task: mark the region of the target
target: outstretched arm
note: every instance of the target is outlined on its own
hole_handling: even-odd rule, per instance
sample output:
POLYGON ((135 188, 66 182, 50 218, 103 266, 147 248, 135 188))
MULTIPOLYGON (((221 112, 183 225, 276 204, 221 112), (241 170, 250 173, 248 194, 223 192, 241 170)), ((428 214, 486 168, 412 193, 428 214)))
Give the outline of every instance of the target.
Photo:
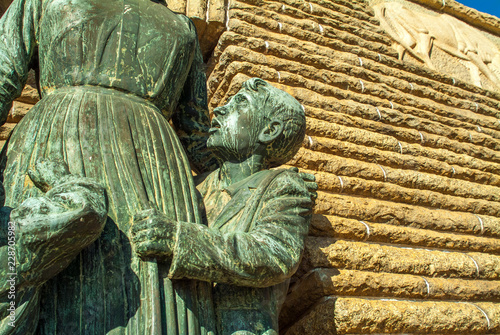
POLYGON ((199 172, 213 171, 217 168, 218 164, 215 158, 211 152, 206 146, 210 127, 210 120, 208 111, 207 100, 206 77, 203 67, 203 59, 197 40, 196 41, 196 48, 193 62, 180 99, 177 112, 173 116, 172 121, 177 131, 179 137, 192 163, 199 172))
POLYGON ((4 123, 7 118, 13 100, 20 96, 27 79, 28 72, 31 67, 31 63, 36 49, 38 24, 41 8, 42 1, 38 0, 14 0, 4 15, 0 20, 0 125, 4 123))
POLYGON ((309 228, 311 200, 305 184, 297 174, 289 172, 281 174, 273 180, 263 198, 260 206, 261 210, 256 215, 251 229, 247 232, 235 231, 223 232, 197 224, 184 222, 176 223, 159 214, 139 223, 133 232, 133 241, 139 254, 152 257, 163 256, 168 259, 172 255, 172 261, 169 276, 177 279, 186 278, 253 287, 266 287, 282 282, 293 274, 298 266, 304 246, 304 241, 309 228), (143 229, 147 226, 154 226, 156 230, 143 229))

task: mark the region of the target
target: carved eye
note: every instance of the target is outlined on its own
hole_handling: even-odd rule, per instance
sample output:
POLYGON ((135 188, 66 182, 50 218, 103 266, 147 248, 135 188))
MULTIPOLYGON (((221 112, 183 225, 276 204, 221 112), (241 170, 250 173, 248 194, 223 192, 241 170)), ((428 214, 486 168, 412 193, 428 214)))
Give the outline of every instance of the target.
POLYGON ((246 102, 248 101, 246 97, 243 95, 236 95, 234 98, 236 103, 241 103, 246 102))

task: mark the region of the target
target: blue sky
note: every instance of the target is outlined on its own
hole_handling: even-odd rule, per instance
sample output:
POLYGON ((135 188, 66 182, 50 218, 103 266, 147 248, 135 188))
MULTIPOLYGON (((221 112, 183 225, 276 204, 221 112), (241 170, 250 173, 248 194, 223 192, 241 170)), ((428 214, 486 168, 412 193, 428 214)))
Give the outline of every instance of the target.
POLYGON ((477 9, 479 11, 487 13, 495 16, 500 18, 500 0, 457 0, 457 2, 459 2, 469 7, 477 9))

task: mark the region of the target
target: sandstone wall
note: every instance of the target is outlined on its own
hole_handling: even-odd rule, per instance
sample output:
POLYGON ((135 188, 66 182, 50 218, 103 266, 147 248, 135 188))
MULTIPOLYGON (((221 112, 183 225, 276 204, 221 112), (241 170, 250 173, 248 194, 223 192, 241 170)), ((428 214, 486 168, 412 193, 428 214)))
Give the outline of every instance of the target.
MULTIPOLYGON (((500 333, 500 247, 499 164, 500 124, 498 119, 500 96, 494 84, 487 91, 449 74, 434 71, 415 59, 400 61, 390 36, 380 26, 368 1, 232 0, 230 4, 226 31, 222 35, 212 58, 208 83, 211 108, 216 107, 237 91, 244 80, 258 76, 291 93, 304 105, 308 118, 308 129, 303 148, 289 164, 316 175, 320 189, 303 263, 283 309, 280 320, 283 334, 369 334, 384 333, 469 334, 500 333)), ((492 21, 498 27, 498 19, 492 21)))
MULTIPOLYGON (((191 16, 200 31, 200 39, 208 64, 210 109, 220 105, 250 77, 260 77, 289 92, 303 104, 308 117, 308 129, 303 148, 289 164, 316 175, 320 189, 303 262, 295 278, 281 315, 282 334, 464 334, 500 334, 500 124, 499 120, 500 92, 493 84, 482 88, 449 73, 435 71, 412 57, 400 61, 389 34, 382 29, 367 0, 209 0, 199 1, 169 1, 170 7, 191 16)), ((425 4, 424 10, 438 10, 462 19, 493 34, 500 35, 499 20, 469 9, 449 0, 412 0, 412 5, 425 4)), ((36 91, 31 85, 14 105, 7 124, 0 129, 0 139, 5 140, 8 133, 36 100, 36 91)))

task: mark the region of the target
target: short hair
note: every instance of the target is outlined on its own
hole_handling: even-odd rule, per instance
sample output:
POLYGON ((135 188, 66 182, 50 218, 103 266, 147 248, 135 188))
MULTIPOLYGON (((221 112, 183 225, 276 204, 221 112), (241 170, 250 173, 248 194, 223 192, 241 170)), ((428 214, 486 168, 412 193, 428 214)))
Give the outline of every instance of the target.
POLYGON ((276 88, 260 78, 251 78, 243 83, 242 88, 263 94, 262 102, 262 108, 265 114, 268 119, 280 119, 283 123, 283 132, 267 147, 267 157, 264 159, 269 167, 275 167, 283 164, 290 160, 297 153, 303 142, 305 136, 306 126, 306 122, 304 108, 296 99, 286 92, 276 88))

